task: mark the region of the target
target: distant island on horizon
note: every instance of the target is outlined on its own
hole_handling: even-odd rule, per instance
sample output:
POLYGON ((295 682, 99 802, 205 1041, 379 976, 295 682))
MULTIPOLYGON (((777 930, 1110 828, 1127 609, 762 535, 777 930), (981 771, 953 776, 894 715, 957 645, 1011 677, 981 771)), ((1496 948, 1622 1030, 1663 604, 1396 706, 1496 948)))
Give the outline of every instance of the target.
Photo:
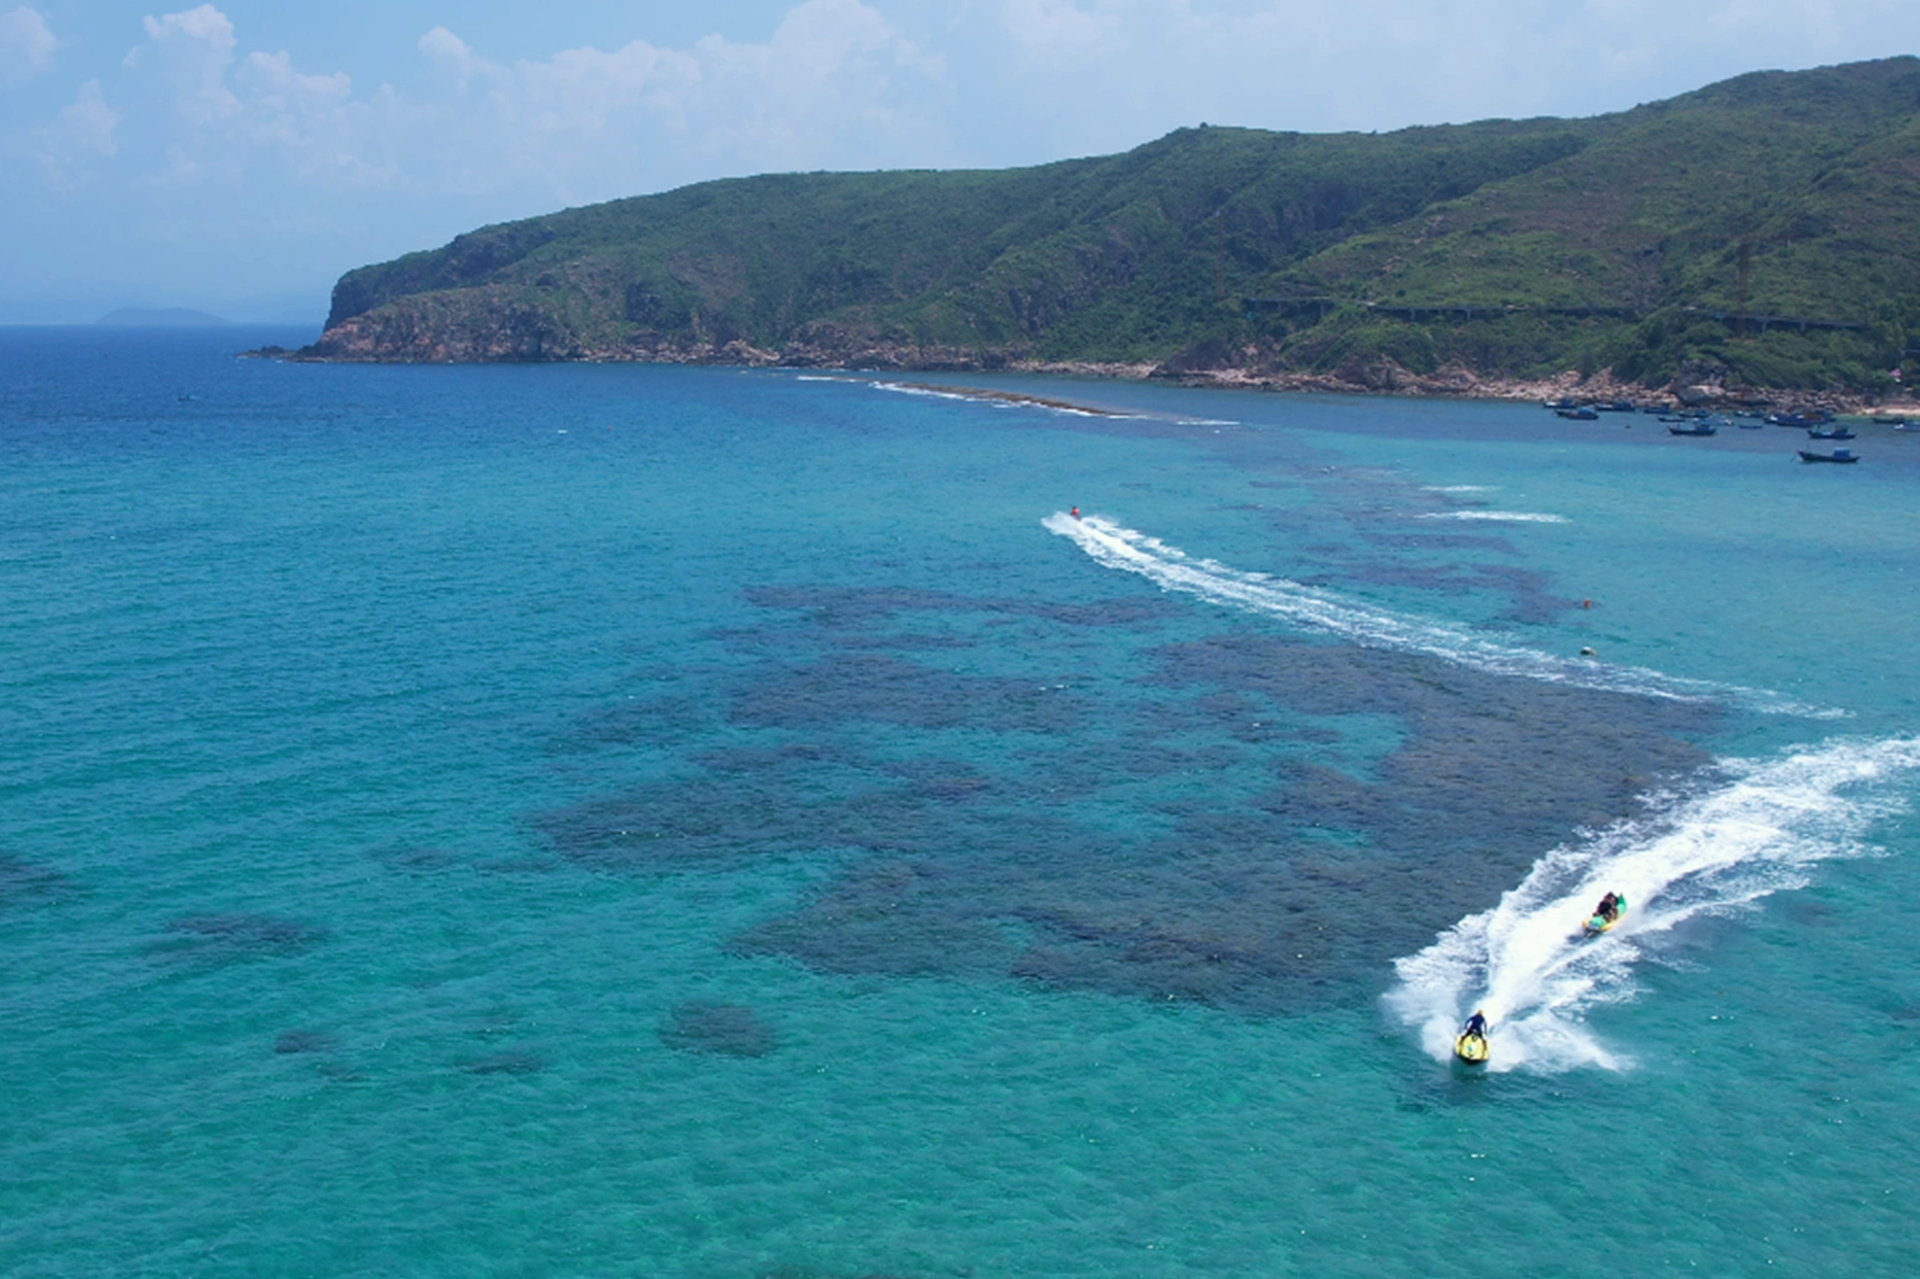
POLYGON ((124 327, 196 327, 223 326, 230 323, 226 319, 206 312, 184 308, 158 308, 120 307, 94 321, 96 325, 124 327))
POLYGON ((1871 400, 1896 394, 1920 360, 1920 58, 1901 57, 1807 71, 1754 73, 1631 110, 1584 119, 1496 120, 1383 133, 1315 135, 1199 125, 1117 155, 1009 170, 783 174, 711 182, 482 228, 438 248, 348 272, 336 285, 324 334, 295 358, 358 361, 643 361, 926 370, 1026 369, 1152 376, 1212 384, 1512 396, 1578 384, 1608 395, 1655 388, 1750 396, 1765 390, 1871 400))

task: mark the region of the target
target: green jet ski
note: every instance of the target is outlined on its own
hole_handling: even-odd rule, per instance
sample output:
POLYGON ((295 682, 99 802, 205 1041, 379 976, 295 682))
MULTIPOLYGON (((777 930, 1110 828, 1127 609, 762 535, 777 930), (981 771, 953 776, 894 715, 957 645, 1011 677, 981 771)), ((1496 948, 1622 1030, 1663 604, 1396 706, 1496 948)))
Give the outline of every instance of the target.
POLYGON ((1584 928, 1586 934, 1591 936, 1605 933, 1617 925, 1627 912, 1628 904, 1624 895, 1609 892, 1594 913, 1585 921, 1584 928))

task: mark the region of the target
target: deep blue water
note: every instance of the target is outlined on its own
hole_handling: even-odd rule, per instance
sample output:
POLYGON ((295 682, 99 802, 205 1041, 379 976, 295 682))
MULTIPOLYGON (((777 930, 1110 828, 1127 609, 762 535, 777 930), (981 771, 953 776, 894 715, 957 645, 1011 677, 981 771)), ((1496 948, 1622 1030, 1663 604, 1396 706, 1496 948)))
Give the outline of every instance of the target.
POLYGON ((1567 423, 1528 406, 1226 394, 1065 380, 948 378, 1107 408, 1096 417, 786 372, 606 366, 329 367, 231 359, 275 332, 0 331, 0 1273, 12 1275, 997 1276, 1588 1274, 1661 1271, 1901 1276, 1920 1268, 1912 1127, 1920 1081, 1915 614, 1920 436, 1863 427, 1858 467, 1802 467, 1781 428, 1675 440, 1649 418, 1567 423), (1447 1063, 1450 1028, 1481 1004, 1496 1021, 1494 1067, 1476 1076, 1447 1063), (1605 888, 1627 892, 1627 922, 1593 943, 1571 936, 1605 888))

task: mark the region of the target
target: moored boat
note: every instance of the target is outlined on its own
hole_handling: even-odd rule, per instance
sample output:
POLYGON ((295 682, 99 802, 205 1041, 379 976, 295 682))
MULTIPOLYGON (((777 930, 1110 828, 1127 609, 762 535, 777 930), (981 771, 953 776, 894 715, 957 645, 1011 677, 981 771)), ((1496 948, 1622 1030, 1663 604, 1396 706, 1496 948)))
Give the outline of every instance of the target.
POLYGON ((1860 460, 1858 455, 1846 448, 1837 448, 1826 454, 1808 450, 1798 450, 1801 461, 1809 463, 1856 463, 1860 460))

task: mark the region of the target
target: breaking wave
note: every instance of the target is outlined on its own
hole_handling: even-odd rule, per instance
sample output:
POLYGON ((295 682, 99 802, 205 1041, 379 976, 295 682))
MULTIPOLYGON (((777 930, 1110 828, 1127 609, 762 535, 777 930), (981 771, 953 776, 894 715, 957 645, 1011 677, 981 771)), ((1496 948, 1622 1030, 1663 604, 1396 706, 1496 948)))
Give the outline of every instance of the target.
POLYGON ((1488 510, 1458 510, 1454 511, 1425 513, 1419 518, 1476 521, 1563 524, 1570 523, 1567 517, 1555 514, 1488 510))

